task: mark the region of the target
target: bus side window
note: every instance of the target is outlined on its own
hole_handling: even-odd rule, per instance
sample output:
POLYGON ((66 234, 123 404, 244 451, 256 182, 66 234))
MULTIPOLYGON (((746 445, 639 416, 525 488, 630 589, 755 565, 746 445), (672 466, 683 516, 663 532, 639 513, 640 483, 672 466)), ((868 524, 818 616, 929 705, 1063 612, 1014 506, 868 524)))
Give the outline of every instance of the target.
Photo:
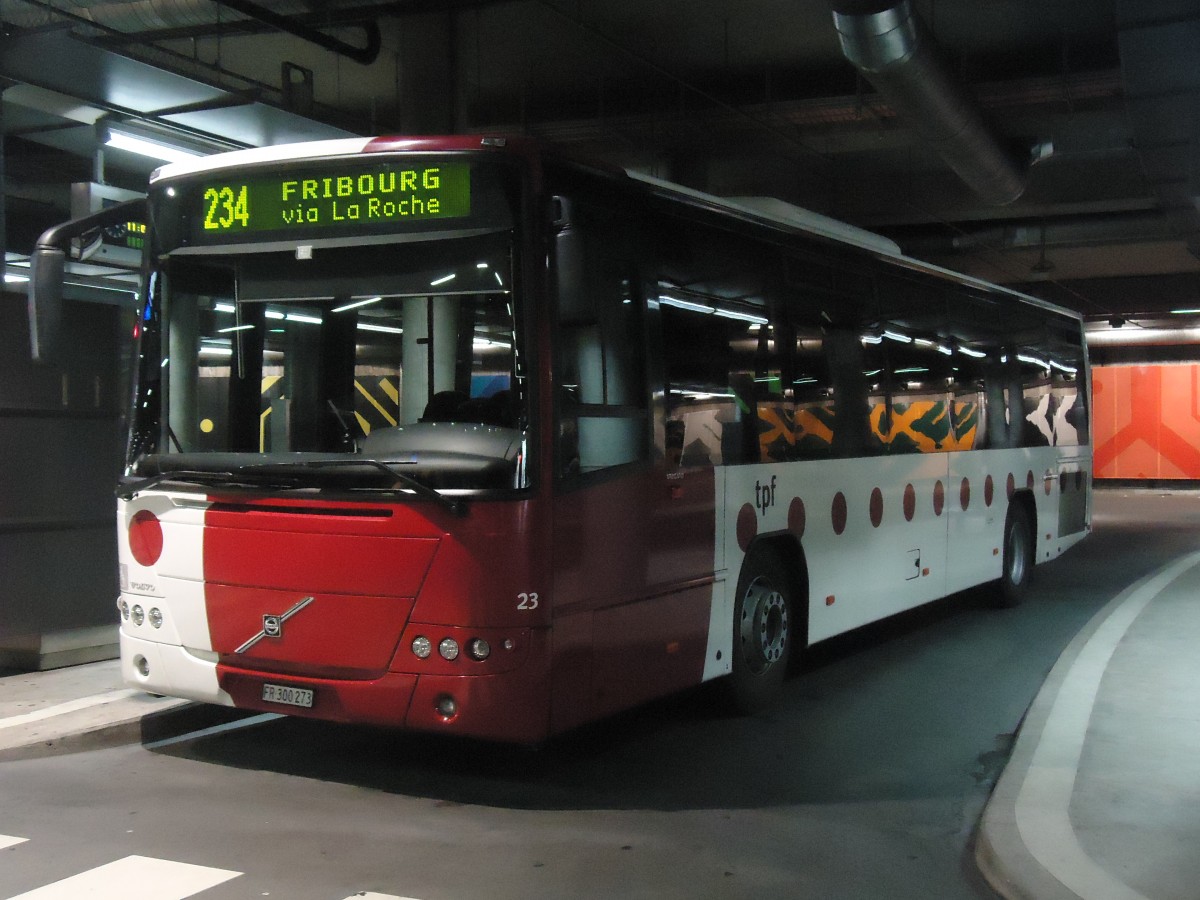
POLYGON ((559 423, 559 470, 562 475, 592 472, 640 460, 648 457, 647 418, 643 369, 640 306, 632 286, 633 265, 611 257, 611 249, 621 244, 602 212, 564 199, 559 202, 566 218, 556 240, 558 305, 559 423))
POLYGON ((737 381, 732 346, 736 325, 733 321, 668 302, 676 299, 668 295, 668 301, 659 298, 662 321, 666 392, 667 461, 672 468, 717 465, 740 461, 745 457, 745 417, 739 415, 736 395, 737 381))

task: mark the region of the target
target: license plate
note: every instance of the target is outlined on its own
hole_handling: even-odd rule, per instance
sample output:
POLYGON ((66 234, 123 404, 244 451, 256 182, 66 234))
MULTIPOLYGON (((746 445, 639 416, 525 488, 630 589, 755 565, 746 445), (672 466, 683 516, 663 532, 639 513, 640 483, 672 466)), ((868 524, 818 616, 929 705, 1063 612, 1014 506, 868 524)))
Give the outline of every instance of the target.
POLYGON ((313 690, 273 684, 264 684, 262 696, 263 701, 307 708, 313 707, 313 690))

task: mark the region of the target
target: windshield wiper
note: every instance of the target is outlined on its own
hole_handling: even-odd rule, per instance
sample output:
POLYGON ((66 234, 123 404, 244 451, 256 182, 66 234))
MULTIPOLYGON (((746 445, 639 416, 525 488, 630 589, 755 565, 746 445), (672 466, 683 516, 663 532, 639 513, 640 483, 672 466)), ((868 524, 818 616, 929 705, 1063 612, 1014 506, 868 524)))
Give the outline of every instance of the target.
POLYGON ((412 477, 401 472, 379 460, 356 458, 282 462, 278 463, 262 463, 238 467, 238 471, 261 469, 277 469, 290 470, 309 468, 345 469, 366 466, 379 471, 390 477, 394 481, 393 491, 396 485, 401 485, 419 496, 437 503, 457 517, 466 516, 468 506, 462 501, 447 496, 412 477))
POLYGON ((163 472, 129 483, 119 485, 115 493, 117 498, 128 501, 132 499, 135 495, 165 482, 195 483, 203 486, 227 484, 234 476, 232 472, 222 471, 205 471, 179 470, 177 471, 163 472))

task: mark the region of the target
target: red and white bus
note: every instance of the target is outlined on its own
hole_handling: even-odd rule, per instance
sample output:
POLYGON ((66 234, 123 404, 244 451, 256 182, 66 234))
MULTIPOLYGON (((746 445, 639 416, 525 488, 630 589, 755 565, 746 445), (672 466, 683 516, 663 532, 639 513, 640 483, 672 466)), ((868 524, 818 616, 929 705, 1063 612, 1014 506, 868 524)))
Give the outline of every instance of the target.
POLYGON ((125 680, 152 692, 259 710, 527 743, 697 683, 725 677, 740 709, 761 710, 778 696, 785 671, 811 644, 972 586, 996 581, 999 602, 1017 602, 1034 565, 1059 556, 1091 528, 1087 359, 1079 317, 1043 302, 904 257, 891 241, 775 201, 717 199, 637 175, 578 163, 523 138, 356 139, 235 152, 160 168, 151 181, 138 372, 127 464, 119 492, 121 659, 125 680))

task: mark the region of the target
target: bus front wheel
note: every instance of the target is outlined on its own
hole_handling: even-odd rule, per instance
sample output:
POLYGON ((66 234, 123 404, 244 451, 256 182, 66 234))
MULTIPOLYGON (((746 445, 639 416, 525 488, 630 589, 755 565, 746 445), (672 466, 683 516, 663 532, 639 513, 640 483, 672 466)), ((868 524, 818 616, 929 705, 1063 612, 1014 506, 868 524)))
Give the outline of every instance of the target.
POLYGON ((731 684, 733 705, 738 712, 751 715, 765 710, 778 701, 791 654, 794 616, 796 612, 794 584, 789 572, 773 551, 760 548, 751 551, 744 562, 738 583, 733 626, 733 651, 731 684))
POLYGON ((1002 574, 999 582, 997 598, 998 606, 1013 607, 1019 604, 1026 593, 1034 561, 1034 543, 1032 525, 1027 511, 1023 503, 1015 502, 1009 506, 1004 529, 1002 574))

